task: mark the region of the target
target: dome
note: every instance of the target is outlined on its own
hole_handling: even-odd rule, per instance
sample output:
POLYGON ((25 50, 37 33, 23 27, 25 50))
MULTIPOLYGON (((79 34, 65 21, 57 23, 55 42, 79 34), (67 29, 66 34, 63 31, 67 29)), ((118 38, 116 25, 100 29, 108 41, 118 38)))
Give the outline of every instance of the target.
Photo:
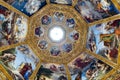
POLYGON ((120 55, 119 57, 120 51, 120 0, 1 0, 0 3, 0 80, 119 80, 120 76, 120 67, 119 69, 120 61, 120 55))

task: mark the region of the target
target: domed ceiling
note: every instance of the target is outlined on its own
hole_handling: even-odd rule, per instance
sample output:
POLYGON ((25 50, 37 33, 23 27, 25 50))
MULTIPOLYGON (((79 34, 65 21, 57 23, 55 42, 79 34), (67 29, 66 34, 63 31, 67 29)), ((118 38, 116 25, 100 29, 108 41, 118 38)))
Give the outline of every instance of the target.
POLYGON ((120 62, 120 31, 120 0, 0 0, 0 80, 119 80, 120 78, 120 66, 119 68, 120 62))

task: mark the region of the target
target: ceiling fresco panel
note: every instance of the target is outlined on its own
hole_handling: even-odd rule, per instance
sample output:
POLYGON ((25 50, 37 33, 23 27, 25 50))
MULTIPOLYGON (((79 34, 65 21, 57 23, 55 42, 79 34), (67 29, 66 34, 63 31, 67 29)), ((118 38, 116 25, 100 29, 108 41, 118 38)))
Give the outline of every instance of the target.
POLYGON ((2 0, 4 1, 11 5, 12 6, 20 11, 28 16, 31 16, 43 7, 47 4, 46 1, 47 0, 2 0))
POLYGON ((83 0, 85 1, 81 0, 78 0, 78 2, 75 7, 75 8, 81 15, 85 21, 89 23, 100 20, 106 18, 113 16, 117 14, 119 14, 119 12, 115 6, 112 2, 111 0, 83 0))
POLYGON ((0 63, 6 70, 11 76, 13 79, 18 80, 28 80, 30 76, 31 76, 33 72, 36 68, 37 65, 39 61, 39 59, 32 51, 27 45, 20 45, 20 46, 13 48, 3 51, 0 52, 0 63))
POLYGON ((119 52, 120 36, 119 37, 120 33, 120 19, 118 19, 116 20, 100 24, 94 25, 90 27, 89 28, 87 42, 87 47, 86 45, 87 49, 88 49, 93 52, 102 56, 108 59, 109 60, 114 62, 117 63, 118 56, 119 52))
POLYGON ((85 52, 81 52, 83 53, 80 53, 80 55, 70 62, 68 65, 71 76, 71 80, 102 80, 103 76, 107 73, 113 68, 111 67, 102 61, 92 56, 85 52))
POLYGON ((40 79, 45 80, 67 80, 66 73, 66 71, 63 64, 49 63, 42 63, 41 66, 38 71, 35 77, 35 80, 42 80, 40 79))
POLYGON ((2 46, 14 44, 19 43, 24 41, 26 37, 28 29, 28 22, 26 18, 21 15, 18 14, 10 10, 9 10, 1 5, 0 6, 0 46, 2 46))

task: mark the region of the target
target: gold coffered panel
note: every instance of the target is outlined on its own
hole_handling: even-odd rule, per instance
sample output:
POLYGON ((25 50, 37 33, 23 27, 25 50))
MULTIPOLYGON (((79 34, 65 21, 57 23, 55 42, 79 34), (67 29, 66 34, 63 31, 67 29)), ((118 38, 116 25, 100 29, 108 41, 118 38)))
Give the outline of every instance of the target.
MULTIPOLYGON (((74 29, 68 29, 70 30, 66 33, 68 34, 68 32, 73 32, 71 31, 75 30, 79 33, 80 37, 80 39, 73 44, 74 46, 72 47, 76 49, 74 50, 74 49, 70 52, 72 53, 61 54, 57 57, 47 56, 50 55, 48 50, 46 51, 47 50, 43 51, 45 50, 42 51, 42 50, 38 52, 42 59, 43 56, 45 56, 44 59, 46 56, 48 61, 50 59, 47 57, 52 57, 50 58, 51 62, 53 58, 54 61, 56 61, 58 60, 56 59, 61 59, 59 60, 58 61, 64 60, 62 59, 69 56, 74 56, 83 49, 84 46, 79 46, 81 45, 85 45, 85 36, 82 35, 86 35, 87 30, 86 32, 87 27, 84 23, 83 25, 83 20, 81 19, 80 18, 77 13, 77 11, 75 15, 75 13, 71 14, 69 14, 76 11, 71 7, 67 6, 64 6, 64 8, 59 5, 60 6, 53 4, 52 5, 48 5, 45 7, 33 17, 32 17, 33 19, 31 21, 32 28, 30 32, 31 36, 34 36, 32 41, 35 43, 31 44, 32 45, 36 46, 36 49, 40 49, 35 45, 37 45, 39 40, 46 37, 46 36, 41 37, 43 38, 37 38, 35 35, 35 28, 39 27, 37 26, 42 26, 41 20, 44 15, 48 15, 52 17, 54 15, 56 11, 57 12, 63 13, 63 14, 65 18, 66 19, 62 21, 64 21, 63 23, 65 27, 66 25, 65 20, 67 20, 67 18, 73 18, 75 21, 76 22, 75 27, 74 29), (47 9, 45 8, 50 9, 49 12, 46 10, 47 9), (77 48, 79 48, 79 52, 77 49, 77 48), (40 54, 43 53, 42 55, 40 54)), ((53 24, 52 21, 50 26, 53 25, 59 24, 59 22, 57 23, 56 21, 56 24, 53 18, 52 18, 53 24)), ((43 25, 43 27, 45 30, 47 30, 46 27, 47 29, 46 25, 43 25)), ((65 60, 67 61, 61 61, 64 63, 69 60, 65 60)), ((72 42, 69 40, 67 40, 67 42, 72 42)), ((46 31, 44 33, 48 33, 46 31)), ((48 24, 47 26, 49 26, 48 24)), ((51 45, 53 45, 52 43, 51 45)))

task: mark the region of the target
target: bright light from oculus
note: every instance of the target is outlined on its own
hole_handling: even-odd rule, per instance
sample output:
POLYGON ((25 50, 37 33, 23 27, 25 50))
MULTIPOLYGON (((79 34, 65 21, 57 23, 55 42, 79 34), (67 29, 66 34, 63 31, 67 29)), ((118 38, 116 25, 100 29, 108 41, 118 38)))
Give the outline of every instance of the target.
POLYGON ((65 35, 66 35, 65 31, 62 27, 58 26, 56 26, 51 28, 50 27, 48 34, 51 41, 56 42, 56 43, 61 42, 65 39, 65 35))

